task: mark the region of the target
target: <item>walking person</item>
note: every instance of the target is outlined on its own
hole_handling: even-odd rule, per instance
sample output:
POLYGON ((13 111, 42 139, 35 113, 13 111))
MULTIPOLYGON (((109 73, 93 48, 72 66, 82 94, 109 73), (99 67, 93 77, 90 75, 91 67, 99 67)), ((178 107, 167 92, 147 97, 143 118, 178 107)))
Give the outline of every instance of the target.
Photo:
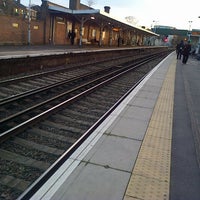
POLYGON ((184 47, 184 43, 182 39, 181 41, 178 45, 177 43, 176 49, 177 55, 177 59, 181 59, 182 53, 184 47))
POLYGON ((191 49, 191 45, 189 40, 188 43, 184 46, 182 54, 183 54, 183 56, 182 63, 185 64, 187 63, 191 49))

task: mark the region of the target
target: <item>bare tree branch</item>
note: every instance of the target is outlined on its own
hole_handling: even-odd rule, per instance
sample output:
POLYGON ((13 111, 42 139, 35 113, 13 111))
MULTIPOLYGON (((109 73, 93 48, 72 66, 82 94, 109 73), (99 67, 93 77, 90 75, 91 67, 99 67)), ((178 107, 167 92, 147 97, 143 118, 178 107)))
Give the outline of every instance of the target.
POLYGON ((96 4, 96 1, 94 0, 87 0, 85 1, 88 6, 90 7, 95 4, 96 4))
POLYGON ((131 24, 136 25, 138 24, 138 19, 137 19, 133 16, 128 16, 124 18, 126 19, 125 20, 131 24))

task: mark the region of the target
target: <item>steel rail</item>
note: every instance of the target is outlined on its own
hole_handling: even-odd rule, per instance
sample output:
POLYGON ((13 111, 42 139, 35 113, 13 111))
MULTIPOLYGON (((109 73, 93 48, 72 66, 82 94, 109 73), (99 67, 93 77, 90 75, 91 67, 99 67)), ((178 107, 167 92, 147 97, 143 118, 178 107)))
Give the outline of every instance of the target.
MULTIPOLYGON (((64 71, 67 71, 75 68, 79 68, 84 66, 97 64, 98 63, 102 63, 114 60, 116 60, 116 57, 112 58, 108 58, 103 60, 98 61, 86 62, 85 62, 81 64, 79 63, 75 65, 77 66, 65 67, 61 69, 50 70, 48 71, 38 73, 24 76, 25 77, 19 77, 13 78, 6 80, 0 81, 0 85, 4 85, 10 83, 18 81, 23 80, 29 79, 34 77, 37 78, 35 77, 40 77, 48 74, 57 73, 64 71)), ((117 59, 127 58, 128 57, 132 57, 129 55, 124 55, 126 56, 121 56, 119 57, 118 55, 117 59)))
MULTIPOLYGON (((128 66, 129 68, 124 71, 124 69, 119 69, 119 74, 113 76, 110 75, 113 75, 112 73, 109 75, 106 75, 106 77, 100 78, 97 79, 104 79, 109 76, 111 76, 111 77, 106 80, 104 80, 96 85, 76 95, 53 107, 29 119, 24 122, 22 122, 16 126, 0 134, 0 142, 2 142, 9 138, 10 137, 17 134, 21 131, 25 130, 27 126, 31 126, 30 125, 35 123, 46 116, 47 116, 57 111, 67 104, 71 103, 81 97, 95 90, 101 86, 111 81, 128 72, 137 68, 154 59, 156 57, 152 57, 148 59, 147 59, 136 65, 132 66, 133 65, 128 66)), ((7 121, 15 118, 19 116, 20 115, 24 114, 24 113, 36 108, 36 106, 38 107, 48 102, 55 100, 55 97, 53 97, 53 98, 41 103, 40 104, 27 109, 28 110, 23 111, 17 115, 17 114, 11 117, 13 118, 9 118, 9 117, 1 121, 1 124, 6 122, 7 121)), ((72 91, 78 90, 79 89, 84 86, 80 86, 76 88, 71 90, 72 91)), ((90 83, 83 84, 86 85, 96 82, 98 80, 95 80, 90 83)))
MULTIPOLYGON (((2 124, 15 119, 20 116, 33 110, 40 107, 45 105, 46 104, 56 100, 62 97, 78 90, 82 88, 91 85, 89 84, 93 84, 97 81, 99 81, 120 72, 131 67, 132 67, 132 63, 131 65, 124 67, 126 68, 121 68, 109 73, 89 82, 77 87, 67 91, 63 93, 49 99, 33 106, 28 108, 24 110, 14 114, 1 120, 0 119, 0 124, 2 124)), ((91 74, 89 74, 85 77, 93 75, 96 73, 98 73, 104 71, 104 70, 97 72, 95 72, 91 74)), ((141 61, 137 63, 138 65, 141 61)), ((152 59, 155 57, 151 58, 152 59)), ((150 58, 145 58, 148 59, 150 58)), ((144 62, 143 60, 142 62, 144 62)), ((1 140, 1 136, 0 138, 1 140)))
MULTIPOLYGON (((135 88, 148 74, 146 74, 127 92, 106 112, 103 116, 78 139, 63 155, 48 168, 48 170, 43 173, 30 187, 17 198, 17 200, 23 200, 30 199, 41 187, 55 172, 77 149, 92 133, 106 118, 110 115, 125 98, 132 92, 135 88)), ((137 67, 138 67, 142 65, 142 63, 140 64, 139 63, 137 67)), ((129 72, 130 70, 127 71, 122 74, 129 72)), ((91 90, 96 89, 96 85, 95 87, 91 90)), ((107 81, 104 82, 107 83, 107 81)))
POLYGON ((97 70, 91 73, 89 72, 83 75, 77 76, 77 77, 66 80, 60 81, 56 83, 54 83, 49 85, 34 89, 30 90, 26 92, 25 92, 0 100, 0 106, 5 105, 13 101, 18 100, 21 98, 27 97, 34 94, 41 92, 57 87, 71 82, 76 81, 80 79, 86 78, 96 74, 105 72, 105 71, 109 70, 115 67, 111 67, 109 68, 97 70))

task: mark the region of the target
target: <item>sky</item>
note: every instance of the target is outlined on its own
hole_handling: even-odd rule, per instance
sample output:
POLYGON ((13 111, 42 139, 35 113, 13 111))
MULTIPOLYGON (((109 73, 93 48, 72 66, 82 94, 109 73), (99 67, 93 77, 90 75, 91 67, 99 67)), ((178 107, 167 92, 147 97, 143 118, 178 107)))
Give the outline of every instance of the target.
MULTIPOLYGON (((111 16, 120 19, 124 20, 128 16, 132 16, 137 19, 139 26, 144 26, 150 28, 156 25, 172 26, 178 29, 200 29, 200 18, 197 18, 200 16, 199 5, 199 0, 191 0, 187 1, 179 0, 166 0, 168 1, 160 0, 93 0, 94 4, 91 6, 96 9, 104 10, 104 6, 111 6, 110 12, 111 16)), ((31 1, 31 4, 37 5, 41 5, 41 0, 21 0, 21 3, 28 7, 29 1, 31 1)), ((69 6, 69 0, 49 0, 52 2, 64 6, 68 8, 69 6)), ((81 4, 82 3, 87 5, 88 0, 81 0, 81 4)))

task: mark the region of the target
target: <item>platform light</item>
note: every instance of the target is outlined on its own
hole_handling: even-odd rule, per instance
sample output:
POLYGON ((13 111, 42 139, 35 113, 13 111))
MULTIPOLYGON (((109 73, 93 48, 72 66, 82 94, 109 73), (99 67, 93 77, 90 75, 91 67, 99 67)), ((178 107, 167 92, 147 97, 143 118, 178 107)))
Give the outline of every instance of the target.
POLYGON ((120 30, 120 28, 118 28, 114 27, 113 30, 114 31, 119 32, 120 30))
POLYGON ((93 16, 89 17, 93 20, 95 20, 95 17, 93 16))

